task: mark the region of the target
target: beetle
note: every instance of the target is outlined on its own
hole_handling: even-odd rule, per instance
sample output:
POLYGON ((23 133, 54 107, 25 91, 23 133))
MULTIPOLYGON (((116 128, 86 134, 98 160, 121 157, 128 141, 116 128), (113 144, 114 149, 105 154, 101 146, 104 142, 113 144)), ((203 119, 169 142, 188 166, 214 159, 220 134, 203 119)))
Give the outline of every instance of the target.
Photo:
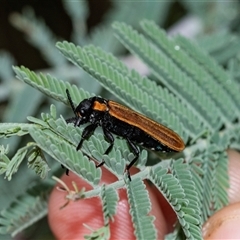
MULTIPOLYGON (((75 127, 88 123, 91 123, 83 129, 81 139, 76 149, 79 150, 84 140, 94 133, 94 131, 98 126, 102 128, 104 136, 110 144, 103 154, 108 154, 111 150, 114 144, 114 134, 123 138, 126 139, 130 149, 133 153, 134 157, 130 164, 126 166, 126 169, 129 180, 131 180, 129 169, 136 163, 139 156, 139 150, 136 144, 155 151, 168 152, 180 152, 185 148, 185 144, 180 136, 172 130, 135 111, 116 102, 95 96, 81 101, 77 107, 75 108, 68 89, 66 91, 67 97, 75 116, 65 121, 68 123, 73 123, 75 127)), ((103 161, 96 166, 99 167, 103 165, 105 161, 103 161)))

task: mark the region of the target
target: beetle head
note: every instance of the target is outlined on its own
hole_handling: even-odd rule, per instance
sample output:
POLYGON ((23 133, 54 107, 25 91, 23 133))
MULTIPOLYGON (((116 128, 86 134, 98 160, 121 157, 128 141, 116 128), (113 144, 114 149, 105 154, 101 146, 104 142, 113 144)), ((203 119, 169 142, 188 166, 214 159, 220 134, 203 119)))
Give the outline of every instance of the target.
POLYGON ((75 125, 78 126, 85 123, 89 122, 89 120, 90 116, 93 111, 92 106, 93 99, 91 98, 87 99, 85 99, 79 103, 80 104, 76 107, 75 112, 77 121, 76 121, 75 125))

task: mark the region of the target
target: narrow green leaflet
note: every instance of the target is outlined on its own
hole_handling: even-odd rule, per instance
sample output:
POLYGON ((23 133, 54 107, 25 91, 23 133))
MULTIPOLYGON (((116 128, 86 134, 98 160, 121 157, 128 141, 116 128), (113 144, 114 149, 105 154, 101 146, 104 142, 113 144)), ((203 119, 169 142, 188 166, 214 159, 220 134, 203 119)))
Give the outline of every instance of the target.
MULTIPOLYGON (((204 184, 203 179, 204 172, 202 168, 203 161, 204 161, 202 156, 196 156, 198 157, 193 157, 190 162, 189 165, 191 169, 191 171, 196 188, 196 191, 198 195, 198 200, 200 204, 199 208, 200 207, 202 210, 203 197, 204 199, 203 190, 204 186, 202 185, 204 184)), ((204 200, 205 202, 205 199, 204 200)))
MULTIPOLYGON (((182 125, 177 116, 171 112, 160 103, 153 98, 153 97, 142 90, 135 85, 128 76, 119 71, 95 56, 89 53, 89 49, 82 48, 79 46, 77 47, 73 44, 65 41, 62 43, 57 43, 57 46, 62 53, 72 62, 82 68, 98 80, 103 84, 105 88, 112 92, 116 95, 127 104, 134 109, 148 116, 153 119, 166 125, 173 129, 181 135, 184 135, 182 125)), ((117 65, 120 66, 121 64, 117 65)))
POLYGON ((73 98, 74 102, 78 103, 85 98, 87 98, 91 95, 83 90, 79 90, 75 85, 71 86, 69 82, 65 82, 49 75, 45 75, 41 73, 37 75, 37 74, 22 66, 23 67, 12 67, 15 72, 17 76, 17 78, 23 81, 47 95, 51 97, 56 100, 61 101, 67 104, 68 104, 66 93, 66 89, 71 89, 70 93, 73 98))
POLYGON ((187 239, 202 239, 201 232, 201 227, 202 221, 201 216, 200 203, 199 198, 197 194, 196 187, 191 174, 190 169, 187 165, 187 164, 183 162, 183 158, 178 160, 174 161, 172 165, 173 167, 173 175, 174 175, 178 178, 179 182, 179 184, 183 187, 186 198, 188 202, 187 206, 182 206, 183 215, 179 220, 187 239))
MULTIPOLYGON (((129 94, 134 94, 138 91, 135 89, 141 89, 143 93, 139 92, 139 99, 141 99, 142 93, 148 94, 148 96, 152 96, 154 98, 147 98, 143 99, 148 108, 156 111, 156 104, 164 105, 164 109, 168 109, 179 117, 180 122, 184 125, 184 131, 186 131, 188 135, 192 136, 193 138, 197 135, 202 131, 201 122, 193 113, 189 108, 188 108, 166 89, 158 85, 153 81, 146 77, 141 76, 139 73, 133 70, 129 71, 126 65, 125 65, 110 53, 105 52, 99 48, 95 47, 93 45, 84 47, 84 50, 90 54, 88 55, 94 55, 95 58, 101 60, 101 62, 113 68, 123 75, 127 77, 128 81, 126 82, 115 82, 116 91, 113 84, 114 79, 110 79, 109 81, 106 79, 101 80, 103 83, 112 85, 111 90, 114 94, 118 94, 118 88, 125 89, 125 92, 129 91, 129 94), (131 86, 130 83, 133 83, 132 87, 127 87, 128 85, 131 86), (158 101, 153 101, 153 99, 158 101)), ((121 100, 128 104, 125 99, 121 98, 121 100)), ((159 115, 162 116, 163 112, 158 112, 159 115)), ((144 109, 140 111, 146 111, 144 109)))
POLYGON ((149 67, 157 78, 162 83, 192 110, 197 117, 201 120, 205 127, 212 131, 218 129, 221 125, 219 120, 220 116, 219 110, 216 105, 197 83, 195 82, 173 62, 173 60, 167 56, 162 50, 158 48, 150 42, 144 36, 140 34, 131 27, 123 23, 113 23, 114 30, 115 30, 120 41, 132 52, 140 57, 149 67), (214 110, 215 114, 211 114, 214 110))
POLYGON ((8 208, 0 212, 0 233, 5 234, 9 233, 13 236, 35 223, 47 215, 48 210, 47 209, 48 196, 53 185, 45 182, 31 188, 23 195, 19 196, 16 201, 11 204, 8 208))
POLYGON ((140 239, 144 240, 149 239, 156 239, 157 235, 156 229, 155 229, 153 221, 154 221, 154 217, 153 216, 149 216, 149 212, 151 208, 151 205, 148 193, 144 184, 139 178, 134 178, 131 182, 127 182, 126 186, 127 190, 128 199, 130 206, 130 212, 132 219, 133 225, 135 230, 134 233, 136 237, 136 239, 140 239))
POLYGON ((141 25, 145 32, 154 42, 159 48, 163 49, 168 56, 172 58, 176 65, 185 71, 187 75, 191 76, 194 82, 198 83, 206 93, 206 95, 209 95, 215 103, 220 109, 222 121, 228 124, 230 122, 236 118, 236 113, 238 109, 235 104, 235 103, 231 97, 225 89, 221 87, 215 79, 213 75, 208 72, 203 66, 199 65, 197 61, 189 55, 182 49, 178 46, 177 41, 171 40, 167 37, 166 33, 157 26, 154 22, 148 21, 142 21, 141 25))
POLYGON ((103 206, 104 222, 104 225, 106 225, 111 221, 109 220, 114 220, 114 216, 116 213, 117 208, 117 204, 119 199, 117 191, 114 188, 110 187, 106 188, 106 187, 107 186, 103 185, 101 193, 101 197, 103 206))
POLYGON ((50 170, 50 169, 44 156, 40 148, 34 147, 30 152, 28 156, 28 167, 34 170, 38 176, 39 175, 42 179, 44 179, 46 178, 48 173, 50 170))
POLYGON ((30 124, 16 123, 0 123, 0 138, 4 138, 14 136, 14 135, 21 136, 28 134, 28 129, 29 131, 30 124))
POLYGON ((207 152, 203 155, 204 159, 202 166, 203 172, 202 183, 203 181, 203 186, 201 196, 202 194, 202 216, 204 222, 216 211, 220 209, 228 203, 227 191, 228 185, 228 179, 227 162, 228 162, 226 154, 221 152, 216 151, 210 146, 207 150, 207 152))
POLYGON ((95 167, 95 162, 91 161, 79 151, 76 151, 76 148, 72 145, 71 145, 66 141, 49 130, 48 129, 44 130, 35 127, 31 127, 30 134, 37 143, 39 147, 49 154, 51 156, 62 164, 69 169, 79 175, 89 183, 93 186, 97 185, 99 183, 101 175, 101 170, 95 167))
POLYGON ((214 175, 215 188, 213 189, 214 193, 213 196, 214 208, 216 211, 220 209, 228 204, 228 195, 227 190, 229 187, 228 165, 228 159, 227 154, 224 150, 223 152, 219 153, 219 155, 216 168, 215 169, 215 177, 214 175))
POLYGON ((240 103, 239 87, 238 83, 234 81, 233 80, 227 72, 212 58, 207 54, 207 52, 196 44, 189 40, 178 35, 175 39, 180 46, 182 48, 200 64, 204 66, 207 71, 213 75, 215 79, 229 94, 233 100, 232 101, 234 104, 238 109, 238 111, 234 114, 238 114, 238 119, 240 116, 240 107, 238 103, 239 101, 240 103))
POLYGON ((16 173, 17 172, 20 165, 24 159, 28 151, 29 147, 30 146, 25 146, 27 147, 20 148, 16 153, 11 160, 7 157, 4 153, 0 154, 0 172, 1 174, 5 173, 5 179, 6 177, 9 181, 12 179, 12 175, 16 173))
POLYGON ((10 160, 7 155, 7 154, 9 151, 9 147, 7 147, 9 146, 5 147, 2 145, 0 145, 0 174, 2 174, 6 172, 9 162, 10 164, 10 160))

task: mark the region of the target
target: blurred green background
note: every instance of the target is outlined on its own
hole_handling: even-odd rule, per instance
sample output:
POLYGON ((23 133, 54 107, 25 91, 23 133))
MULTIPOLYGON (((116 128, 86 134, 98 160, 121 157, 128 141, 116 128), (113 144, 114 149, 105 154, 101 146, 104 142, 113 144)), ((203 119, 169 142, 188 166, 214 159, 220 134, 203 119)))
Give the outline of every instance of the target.
MULTIPOLYGON (((120 57, 129 67, 133 67, 144 74, 149 74, 136 59, 129 57, 129 54, 114 36, 111 27, 113 21, 123 21, 138 29, 138 21, 145 18, 153 20, 170 34, 182 34, 195 40, 238 80, 239 76, 240 43, 239 39, 240 5, 239 1, 189 1, 185 0, 179 1, 126 1, 108 0, 64 1, 56 0, 46 1, 28 0, 14 1, 2 0, 0 10, 0 121, 22 123, 27 122, 27 116, 40 116, 41 112, 49 112, 49 106, 52 102, 57 105, 58 114, 65 115, 67 110, 65 106, 45 97, 44 95, 14 78, 14 74, 11 65, 23 65, 32 70, 44 72, 63 80, 71 82, 95 94, 108 95, 94 80, 89 81, 90 77, 82 71, 68 63, 56 49, 54 44, 58 40, 68 40, 80 45, 94 44, 120 57)), ((22 164, 20 171, 13 178, 9 183, 2 174, 0 181, 0 210, 9 206, 17 197, 25 192, 27 188, 40 181, 33 171, 27 168, 26 164, 22 164)), ((35 225, 17 236, 13 239, 53 239, 45 217, 39 224, 35 225)), ((19 146, 23 146, 29 141, 28 137, 15 137, 8 139, 0 139, 4 146, 9 145, 9 157, 13 156, 19 146)), ((47 159, 50 167, 60 175, 63 171, 53 160, 47 159)), ((0 239, 12 239, 10 236, 0 235, 0 239)))

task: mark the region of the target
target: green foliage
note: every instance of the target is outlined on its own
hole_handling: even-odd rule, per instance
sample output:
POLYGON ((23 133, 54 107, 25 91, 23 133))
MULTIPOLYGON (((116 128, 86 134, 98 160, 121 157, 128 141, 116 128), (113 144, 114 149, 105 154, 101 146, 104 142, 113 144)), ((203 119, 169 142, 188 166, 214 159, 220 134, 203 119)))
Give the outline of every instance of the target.
MULTIPOLYGON (((219 128, 221 123, 219 120, 219 114, 216 106, 210 97, 206 95, 202 88, 187 75, 182 69, 177 66, 169 56, 159 48, 148 40, 148 39, 134 30, 129 26, 123 23, 115 23, 113 26, 116 31, 117 35, 124 45, 128 47, 130 51, 142 58, 143 60, 150 68, 159 81, 172 91, 182 102, 185 106, 191 109, 195 114, 199 118, 206 128, 212 131, 219 128), (216 114, 211 114, 212 110, 216 112, 216 114)), ((161 34, 157 37, 161 39, 161 34)))
MULTIPOLYGON (((163 167, 158 166, 153 168, 150 179, 161 192, 166 199, 170 204, 175 212, 181 225, 185 235, 187 239, 201 239, 201 213, 199 207, 200 203, 196 191, 195 185, 191 173, 189 168, 188 170, 188 164, 184 163, 182 159, 178 160, 163 167), (172 173, 168 172, 171 171, 172 173)), ((178 229, 180 235, 180 229, 178 229)))
POLYGON ((198 42, 199 46, 202 47, 204 46, 205 51, 206 51, 220 63, 225 64, 231 59, 235 56, 237 50, 237 53, 240 49, 240 45, 239 38, 237 35, 229 33, 230 32, 217 32, 217 33, 206 36, 199 39, 198 42))
POLYGON ((32 45, 39 49, 41 49, 41 52, 44 57, 51 66, 56 66, 63 65, 65 60, 64 58, 59 57, 55 48, 53 47, 55 42, 56 42, 56 38, 44 22, 40 19, 36 19, 35 15, 32 9, 30 8, 25 8, 23 11, 23 17, 19 14, 15 14, 10 19, 12 23, 17 29, 22 30, 27 33, 28 41, 29 41, 33 44, 32 45), (32 34, 28 34, 30 32, 32 34), (28 30, 31 29, 30 31, 28 30))
MULTIPOLYGON (((83 129, 66 123, 62 117, 58 117, 56 109, 52 104, 49 114, 43 113, 40 118, 28 117, 30 124, 0 124, 0 137, 20 136, 29 134, 35 142, 19 149, 10 162, 5 148, 1 148, 0 174, 4 174, 10 180, 24 159, 28 156, 28 165, 42 177, 46 177, 49 167, 45 159, 45 154, 54 159, 86 181, 92 186, 93 190, 84 193, 84 197, 100 196, 102 200, 105 226, 98 230, 93 230, 92 235, 87 237, 103 238, 109 238, 109 221, 113 219, 116 212, 118 197, 117 189, 126 187, 132 221, 137 239, 156 239, 157 233, 154 224, 154 218, 150 215, 151 205, 150 199, 143 180, 149 179, 163 195, 177 215, 178 220, 174 232, 167 238, 180 239, 182 235, 187 239, 201 239, 201 224, 216 211, 228 203, 226 190, 228 186, 227 163, 227 157, 225 150, 230 146, 239 146, 240 139, 239 135, 240 129, 238 123, 240 113, 238 103, 240 99, 238 92, 239 83, 199 46, 182 37, 169 38, 164 31, 151 21, 143 20, 140 24, 143 30, 141 34, 126 23, 117 22, 113 24, 113 28, 118 38, 130 52, 139 56, 149 68, 152 75, 142 77, 136 70, 130 70, 114 56, 93 45, 81 47, 65 41, 57 43, 57 47, 65 57, 77 66, 84 70, 121 101, 130 107, 169 127, 178 133, 184 140, 187 145, 183 153, 174 156, 170 159, 154 164, 153 158, 144 150, 142 151, 137 166, 142 170, 132 177, 131 183, 124 172, 126 164, 132 157, 124 141, 116 139, 115 144, 109 155, 103 155, 108 145, 102 133, 95 134, 83 143, 80 151, 76 151, 83 129), (106 161, 104 167, 108 168, 118 179, 115 183, 100 187, 98 185, 101 178, 101 168, 96 168, 93 159, 97 162, 106 161), (230 87, 228 81, 232 83, 230 87)), ((42 73, 37 74, 24 67, 14 67, 17 78, 21 80, 50 97, 60 102, 67 104, 66 89, 68 89, 75 105, 84 99, 90 97, 89 93, 77 86, 42 73)), ((34 198, 27 196, 21 200, 25 204, 31 202, 27 207, 17 206, 22 208, 20 213, 11 214, 11 209, 1 212, 1 232, 15 234, 46 213, 46 206, 45 199, 34 198), (22 216, 26 216, 26 221, 22 226, 19 220, 22 216), (31 209, 38 204, 41 204, 36 213, 31 209)), ((73 11, 69 4, 69 11, 73 11)))
POLYGON ((10 232, 13 235, 15 235, 39 220, 47 214, 47 201, 49 192, 54 185, 46 182, 30 188, 22 195, 17 198, 16 201, 11 204, 8 208, 1 211, 0 222, 0 233, 5 234, 10 232))
POLYGON ((28 130, 29 124, 25 124, 11 123, 1 123, 0 134, 0 138, 7 138, 15 135, 22 136, 26 134, 28 134, 28 130))
POLYGON ((10 181, 12 177, 13 174, 17 172, 19 167, 21 163, 24 159, 27 153, 28 149, 28 147, 23 147, 18 150, 11 160, 8 158, 4 152, 4 150, 1 154, 1 166, 0 170, 2 174, 5 173, 5 178, 6 178, 10 181))
MULTIPOLYGON (((203 49, 196 44, 180 36, 179 36, 175 38, 177 42, 180 46, 182 48, 193 58, 195 59, 196 63, 202 65, 200 66, 204 66, 205 71, 209 72, 212 76, 212 79, 217 82, 217 84, 221 86, 222 91, 226 91, 227 92, 229 97, 233 99, 231 100, 232 106, 229 106, 230 109, 234 108, 237 110, 233 113, 239 117, 239 104, 237 104, 240 99, 240 97, 238 93, 237 95, 239 85, 236 83, 238 82, 232 81, 231 76, 229 76, 228 72, 224 71, 224 70, 221 65, 218 65, 216 61, 213 58, 209 57, 208 53, 203 49)), ((211 84, 211 81, 210 83, 207 84, 211 84)))
MULTIPOLYGON (((131 81, 131 72, 126 73, 126 68, 119 63, 117 70, 108 63, 111 62, 112 56, 108 56, 108 58, 104 60, 100 56, 100 58, 90 52, 89 53, 89 48, 86 49, 79 46, 77 47, 71 43, 64 42, 62 43, 58 43, 57 46, 61 51, 69 60, 78 65, 92 75, 97 79, 110 91, 116 95, 124 102, 132 108, 147 115, 152 118, 167 125, 173 129, 177 132, 181 134, 182 132, 182 126, 179 122, 177 116, 172 114, 169 110, 162 105, 159 105, 157 101, 152 97, 154 96, 149 95, 141 89, 136 86, 136 84, 131 81)), ((134 75, 137 77, 135 81, 142 81, 140 75, 134 75)))
POLYGON ((151 22, 147 21, 143 21, 142 25, 145 33, 153 40, 155 44, 165 52, 165 54, 171 56, 175 64, 179 66, 179 68, 183 69, 185 73, 193 79, 196 83, 202 87, 205 92, 205 95, 210 95, 215 104, 219 106, 220 110, 220 116, 222 120, 226 124, 236 118, 236 113, 238 109, 230 95, 225 89, 220 87, 217 82, 212 75, 211 75, 204 69, 190 56, 180 49, 179 50, 178 42, 173 40, 169 41, 164 31, 160 30, 157 25, 151 22), (221 98, 218 96, 221 95, 221 98))
POLYGON ((130 182, 128 181, 126 185, 128 198, 130 207, 130 213, 132 217, 133 227, 134 225, 135 232, 134 232, 137 239, 156 239, 156 230, 153 225, 154 217, 148 215, 151 208, 151 204, 149 198, 149 196, 144 184, 141 179, 137 178, 135 178, 130 182))
POLYGON ((106 226, 108 224, 110 220, 114 220, 114 216, 116 213, 117 208, 117 204, 118 200, 119 200, 118 195, 115 189, 111 187, 106 189, 105 185, 103 185, 101 193, 101 197, 103 204, 104 222, 106 226))
MULTIPOLYGON (((21 68, 15 67, 13 68, 18 78, 35 88, 56 100, 61 101, 67 103, 66 90, 66 89, 70 88, 70 84, 67 82, 61 81, 49 75, 45 75, 43 74, 37 75, 37 74, 22 66, 21 68)), ((76 86, 72 86, 71 89, 70 93, 72 97, 74 102, 76 101, 78 102, 84 99, 89 97, 89 94, 86 93, 85 94, 83 90, 79 95, 79 92, 76 86)))
POLYGON ((201 239, 201 214, 200 207, 199 209, 200 204, 196 189, 190 170, 186 165, 183 160, 184 159, 180 159, 172 163, 173 173, 173 175, 178 179, 180 184, 183 188, 184 189, 185 197, 188 201, 188 204, 184 206, 185 205, 182 206, 181 211, 182 213, 179 219, 179 222, 183 228, 183 230, 187 239, 201 239))
POLYGON ((36 147, 35 147, 29 152, 28 161, 28 167, 34 170, 38 176, 39 175, 42 179, 45 179, 47 176, 48 171, 50 171, 50 169, 42 152, 40 148, 36 147))
MULTIPOLYGON (((57 125, 56 122, 50 121, 50 123, 55 125, 59 131, 63 129, 62 136, 53 132, 49 128, 44 130, 38 127, 33 126, 30 130, 30 134, 34 140, 38 143, 38 147, 39 147, 49 154, 50 156, 58 161, 63 165, 74 172, 81 176, 92 185, 94 185, 98 183, 100 179, 100 169, 95 169, 95 164, 91 161, 89 161, 87 157, 83 156, 82 152, 76 152, 76 147, 69 143, 67 138, 69 134, 74 134, 68 127, 63 128, 63 125, 67 125, 60 118, 57 125), (59 143, 60 138, 61 142, 59 143), (66 135, 66 140, 65 138, 66 135)), ((72 127, 74 126, 69 126, 72 127)))

